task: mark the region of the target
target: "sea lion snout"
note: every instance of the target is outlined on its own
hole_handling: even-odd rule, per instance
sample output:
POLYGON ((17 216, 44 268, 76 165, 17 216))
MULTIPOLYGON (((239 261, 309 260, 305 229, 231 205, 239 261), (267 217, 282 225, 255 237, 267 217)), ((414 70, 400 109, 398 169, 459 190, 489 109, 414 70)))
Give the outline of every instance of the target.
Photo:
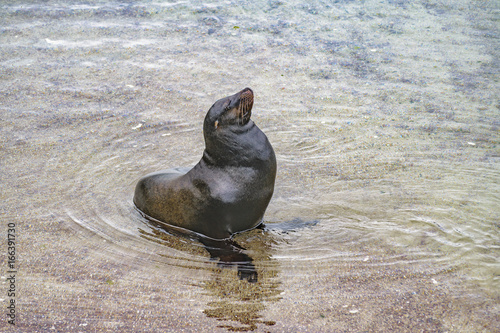
POLYGON ((253 91, 249 88, 247 87, 238 93, 239 95, 239 103, 242 104, 250 104, 250 108, 253 104, 253 102, 254 96, 253 91))
POLYGON ((250 94, 252 97, 253 99, 253 92, 251 88, 247 87, 245 88, 241 91, 240 92, 241 95, 246 94, 250 94))
POLYGON ((242 125, 246 124, 250 120, 252 107, 253 107, 253 101, 254 97, 253 92, 250 88, 244 88, 240 93, 239 100, 239 104, 237 110, 237 114, 239 121, 240 125, 242 125))

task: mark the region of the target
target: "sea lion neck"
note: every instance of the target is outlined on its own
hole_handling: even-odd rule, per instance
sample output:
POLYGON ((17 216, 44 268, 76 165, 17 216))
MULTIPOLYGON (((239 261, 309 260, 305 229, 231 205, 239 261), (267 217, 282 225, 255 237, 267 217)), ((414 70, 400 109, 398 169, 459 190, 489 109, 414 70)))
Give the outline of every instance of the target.
POLYGON ((208 165, 221 166, 241 166, 254 163, 252 161, 260 159, 261 152, 259 151, 267 139, 251 119, 246 125, 242 126, 236 125, 228 126, 217 131, 209 132, 205 132, 205 149, 203 155, 203 159, 208 165))

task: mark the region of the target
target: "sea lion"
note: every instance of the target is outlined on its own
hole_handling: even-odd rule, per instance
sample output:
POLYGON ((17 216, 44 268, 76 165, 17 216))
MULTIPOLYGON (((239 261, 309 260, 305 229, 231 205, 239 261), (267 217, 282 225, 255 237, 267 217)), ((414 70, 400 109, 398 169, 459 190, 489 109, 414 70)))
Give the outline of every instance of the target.
POLYGON ((254 228, 260 224, 273 193, 277 167, 275 153, 267 137, 250 118, 254 96, 251 88, 246 88, 234 95, 218 100, 209 110, 205 118, 203 128, 205 147, 201 161, 185 174, 178 169, 174 171, 162 171, 150 174, 139 180, 135 190, 134 204, 145 216, 179 227, 184 228, 214 239, 228 239, 233 234, 254 228))

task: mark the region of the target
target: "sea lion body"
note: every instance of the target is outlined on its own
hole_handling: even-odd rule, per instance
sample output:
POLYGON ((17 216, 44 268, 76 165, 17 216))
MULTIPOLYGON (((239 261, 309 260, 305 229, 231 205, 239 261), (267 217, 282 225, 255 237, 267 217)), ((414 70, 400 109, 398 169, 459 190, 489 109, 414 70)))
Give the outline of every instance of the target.
POLYGON ((260 224, 273 193, 276 173, 276 159, 273 149, 266 136, 250 119, 253 102, 253 92, 247 88, 238 93, 217 101, 209 110, 204 122, 205 150, 201 159, 192 169, 185 173, 181 170, 170 170, 158 172, 146 176, 137 183, 134 198, 135 206, 146 215, 160 221, 197 232, 214 239, 228 239, 232 234, 254 228, 260 224))

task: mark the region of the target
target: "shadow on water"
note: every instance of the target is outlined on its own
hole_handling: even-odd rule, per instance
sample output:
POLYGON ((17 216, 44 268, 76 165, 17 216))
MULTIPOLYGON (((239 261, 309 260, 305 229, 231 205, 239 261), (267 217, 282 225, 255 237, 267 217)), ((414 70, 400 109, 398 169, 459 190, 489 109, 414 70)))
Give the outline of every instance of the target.
POLYGON ((237 268, 238 277, 242 280, 245 280, 252 283, 257 282, 258 278, 258 274, 253 263, 253 259, 246 253, 246 249, 237 244, 232 238, 220 240, 209 238, 182 228, 175 227, 154 219, 144 216, 147 221, 153 228, 150 233, 140 229, 141 237, 171 247, 176 243, 170 238, 175 237, 201 243, 210 256, 210 261, 218 261, 217 266, 224 268, 237 268))
MULTIPOLYGON (((281 297, 279 274, 280 272, 277 261, 271 259, 272 247, 275 240, 261 229, 254 229, 243 234, 237 235, 232 242, 236 253, 246 248, 244 253, 250 261, 240 262, 220 261, 211 279, 204 282, 202 286, 214 300, 208 303, 204 313, 207 317, 216 319, 222 323, 217 326, 233 331, 252 331, 258 328, 258 324, 269 326, 275 325, 275 321, 263 320, 262 315, 268 304, 279 301, 281 297), (237 265, 240 279, 235 278, 226 267, 237 265)), ((212 247, 210 255, 220 255, 225 259, 237 259, 239 254, 227 256, 226 248, 220 253, 218 249, 214 252, 212 247)))
POLYGON ((258 328, 258 324, 270 326, 274 325, 275 321, 262 319, 262 313, 266 308, 266 304, 279 301, 281 297, 280 282, 278 277, 280 272, 277 261, 272 259, 273 246, 278 242, 276 235, 292 232, 302 228, 315 225, 318 221, 306 222, 299 219, 267 225, 262 224, 258 228, 236 235, 232 239, 220 240, 210 239, 198 234, 150 219, 146 219, 151 229, 150 233, 140 228, 139 232, 142 238, 179 250, 186 251, 185 243, 189 243, 194 246, 193 253, 197 253, 202 246, 210 256, 210 261, 216 261, 217 265, 213 266, 212 278, 201 283, 202 288, 215 300, 208 303, 204 313, 207 317, 216 319, 223 323, 217 326, 232 331, 252 331, 258 328))
POLYGON ((236 267, 240 280, 246 280, 251 283, 254 283, 258 281, 258 274, 253 263, 252 257, 245 253, 245 249, 231 239, 227 240, 217 240, 200 237, 199 241, 204 244, 205 248, 210 254, 212 260, 219 260, 217 265, 223 268, 229 268, 236 267))

